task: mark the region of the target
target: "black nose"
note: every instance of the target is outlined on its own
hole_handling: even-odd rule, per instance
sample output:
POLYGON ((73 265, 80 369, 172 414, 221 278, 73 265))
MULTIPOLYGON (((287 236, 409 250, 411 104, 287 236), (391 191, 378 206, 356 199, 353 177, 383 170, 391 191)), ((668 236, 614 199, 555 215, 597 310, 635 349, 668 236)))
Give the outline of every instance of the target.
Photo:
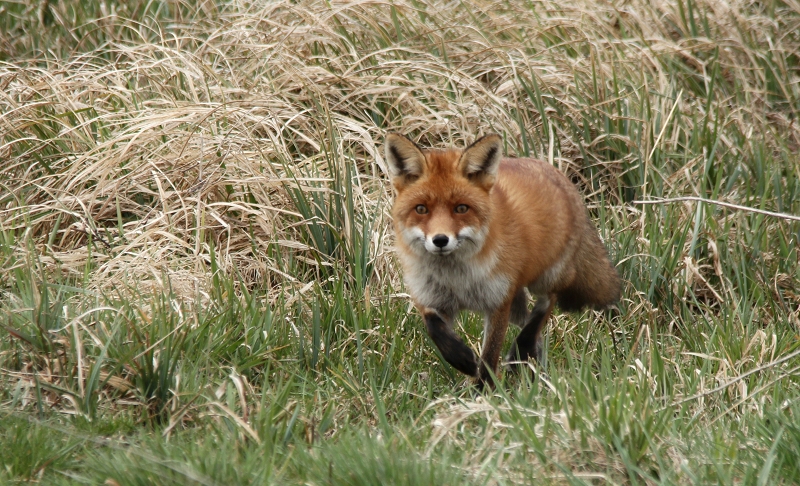
POLYGON ((448 244, 449 240, 448 236, 442 234, 438 234, 433 237, 432 241, 435 246, 439 248, 443 248, 444 247, 448 244))

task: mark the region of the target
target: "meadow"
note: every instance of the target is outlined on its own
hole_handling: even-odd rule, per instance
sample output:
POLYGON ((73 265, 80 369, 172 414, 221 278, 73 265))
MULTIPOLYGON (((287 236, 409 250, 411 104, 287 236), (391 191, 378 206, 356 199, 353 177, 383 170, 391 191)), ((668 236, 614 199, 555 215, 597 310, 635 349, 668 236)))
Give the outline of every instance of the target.
MULTIPOLYGON (((795 0, 473 0, 238 0, 90 1, 0 0, 0 484, 206 485, 545 484, 799 484, 800 474, 800 4, 795 0), (576 183, 625 284, 616 314, 557 312, 547 329, 545 377, 505 376, 496 391, 481 395, 440 358, 410 304, 394 252, 390 213, 392 194, 381 149, 386 131, 403 132, 426 147, 464 146, 486 132, 501 134, 507 155, 547 159, 576 183)), ((457 326, 473 349, 480 347, 481 317, 464 313, 457 326)))

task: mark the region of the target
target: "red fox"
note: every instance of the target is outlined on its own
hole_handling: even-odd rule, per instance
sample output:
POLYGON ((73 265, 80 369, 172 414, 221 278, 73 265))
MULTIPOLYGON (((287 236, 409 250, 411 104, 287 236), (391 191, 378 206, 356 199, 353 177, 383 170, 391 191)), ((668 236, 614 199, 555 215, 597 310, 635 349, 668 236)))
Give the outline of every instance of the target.
POLYGON ((465 149, 424 150, 403 135, 389 132, 385 142, 385 154, 396 196, 392 212, 398 252, 406 284, 416 307, 423 317, 429 335, 446 361, 461 372, 473 378, 478 387, 493 386, 492 376, 496 376, 502 346, 510 321, 522 328, 507 354, 512 368, 531 358, 542 361, 540 336, 556 302, 562 310, 577 310, 585 306, 604 308, 612 306, 620 298, 620 279, 574 185, 552 165, 531 158, 503 158, 500 136, 493 134, 484 136, 465 149), (461 309, 484 313, 485 319, 482 351, 480 360, 453 330, 453 320, 461 309), (526 289, 538 299, 529 313, 526 289))

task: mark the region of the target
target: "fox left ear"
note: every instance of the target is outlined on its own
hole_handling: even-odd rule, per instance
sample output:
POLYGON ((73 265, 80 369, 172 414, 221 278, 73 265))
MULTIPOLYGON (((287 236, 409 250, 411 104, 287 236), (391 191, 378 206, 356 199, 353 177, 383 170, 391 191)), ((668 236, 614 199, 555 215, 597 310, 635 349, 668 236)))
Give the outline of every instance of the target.
POLYGON ((489 189, 494 184, 502 155, 502 142, 500 137, 495 134, 489 134, 477 140, 464 150, 459 161, 459 166, 466 177, 489 189))

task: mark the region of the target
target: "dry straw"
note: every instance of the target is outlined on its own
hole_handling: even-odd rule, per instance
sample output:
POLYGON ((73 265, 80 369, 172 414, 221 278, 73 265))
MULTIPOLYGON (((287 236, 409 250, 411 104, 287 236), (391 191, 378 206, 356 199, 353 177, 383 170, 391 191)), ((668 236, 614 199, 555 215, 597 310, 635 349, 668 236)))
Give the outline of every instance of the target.
MULTIPOLYGON (((133 286, 145 293, 168 286, 190 299, 208 292, 212 245, 222 272, 238 271, 246 284, 304 285, 318 274, 288 275, 274 259, 277 254, 295 253, 314 267, 328 263, 300 236, 299 227, 324 223, 302 219, 286 189, 321 190, 314 177, 329 180, 346 165, 357 169, 353 195, 359 213, 385 213, 390 199, 380 147, 386 129, 408 132, 428 145, 465 143, 486 130, 504 134, 510 154, 528 152, 549 159, 586 184, 583 168, 596 166, 593 199, 605 191, 606 203, 620 204, 615 191, 635 155, 669 150, 705 116, 709 104, 688 93, 680 98, 670 62, 679 63, 699 84, 713 82, 706 67, 716 55, 726 77, 746 91, 750 104, 727 109, 722 99, 716 107, 725 124, 749 134, 749 124, 768 124, 774 131, 761 135, 767 147, 800 143, 800 130, 786 111, 770 110, 768 80, 756 69, 759 54, 750 47, 769 43, 774 52, 798 52, 797 35, 766 38, 765 18, 751 13, 757 7, 746 2, 700 2, 718 42, 699 34, 689 40, 669 26, 683 25, 678 8, 667 2, 474 2, 326 2, 308 1, 232 2, 220 10, 198 6, 193 23, 140 30, 138 43, 121 38, 94 51, 34 62, 14 57, 0 65, 0 227, 29 236, 35 245, 16 248, 20 261, 75 275, 83 274, 90 255, 98 265, 91 270, 92 287, 102 291, 133 286), (630 120, 648 135, 637 140, 629 133, 587 132, 588 140, 579 140, 569 126, 582 127, 588 114, 603 114, 611 104, 629 106, 630 120), (656 121, 674 111, 682 115, 682 126, 663 137, 665 125, 656 121), (610 143, 632 148, 615 161, 600 156, 610 143), (648 105, 656 117, 643 119, 635 104, 648 105), (616 86, 618 97, 607 97, 611 85, 616 86), (592 94, 592 80, 604 89, 592 94)), ((398 280, 390 255, 389 218, 383 217, 368 238, 378 283, 398 280)), ((661 174, 671 195, 693 194, 692 181, 683 175, 703 162, 697 157, 672 174, 661 174)), ((104 30, 112 36, 132 28, 113 14, 104 21, 104 30)), ((720 150, 737 150, 735 141, 722 136, 720 150)), ((786 99, 796 95, 797 86, 782 86, 786 99)), ((613 123, 626 123, 625 115, 616 114, 613 123)))

